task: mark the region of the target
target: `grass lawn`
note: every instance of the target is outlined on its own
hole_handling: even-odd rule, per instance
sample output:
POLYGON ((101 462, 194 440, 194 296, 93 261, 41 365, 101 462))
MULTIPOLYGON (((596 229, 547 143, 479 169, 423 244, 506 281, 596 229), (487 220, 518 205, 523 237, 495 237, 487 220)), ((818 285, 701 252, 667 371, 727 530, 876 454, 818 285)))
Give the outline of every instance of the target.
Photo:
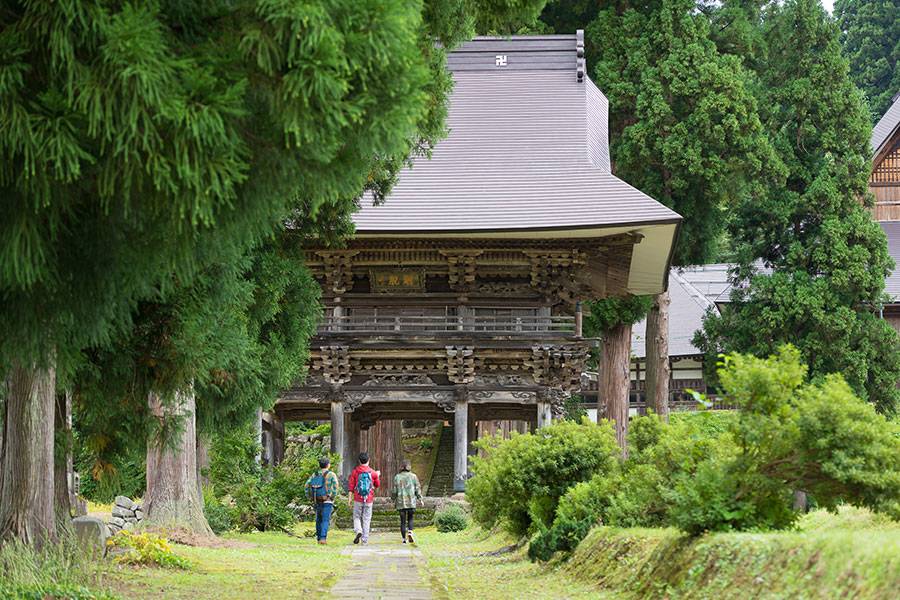
MULTIPOLYGON (((334 530, 329 535, 329 546, 319 546, 312 537, 294 538, 283 533, 263 532, 246 534, 230 533, 221 537, 234 543, 233 547, 211 548, 176 545, 174 551, 192 562, 193 568, 188 571, 144 567, 140 568, 119 566, 110 567, 106 581, 115 592, 125 598, 209 599, 222 600, 257 598, 311 598, 323 595, 345 571, 349 564, 349 557, 340 555, 342 548, 351 542, 351 532, 334 530)), ((311 528, 312 524, 302 524, 297 527, 298 535, 311 528)))
POLYGON ((486 554, 514 543, 512 539, 501 533, 489 533, 474 527, 462 532, 452 533, 439 533, 432 528, 417 530, 418 546, 425 556, 435 598, 468 600, 539 599, 605 600, 615 598, 610 592, 603 592, 588 583, 576 581, 570 575, 551 565, 531 563, 524 554, 524 549, 495 555, 486 554))

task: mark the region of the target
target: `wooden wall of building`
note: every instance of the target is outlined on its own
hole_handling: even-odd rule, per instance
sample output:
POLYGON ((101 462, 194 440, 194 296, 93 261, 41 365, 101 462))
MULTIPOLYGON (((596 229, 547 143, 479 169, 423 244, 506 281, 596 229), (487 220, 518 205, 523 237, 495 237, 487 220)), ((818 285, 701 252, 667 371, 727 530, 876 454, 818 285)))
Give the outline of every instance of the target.
POLYGON ((875 197, 874 218, 879 221, 900 221, 900 136, 895 136, 889 151, 875 157, 873 170, 870 178, 869 188, 875 197))

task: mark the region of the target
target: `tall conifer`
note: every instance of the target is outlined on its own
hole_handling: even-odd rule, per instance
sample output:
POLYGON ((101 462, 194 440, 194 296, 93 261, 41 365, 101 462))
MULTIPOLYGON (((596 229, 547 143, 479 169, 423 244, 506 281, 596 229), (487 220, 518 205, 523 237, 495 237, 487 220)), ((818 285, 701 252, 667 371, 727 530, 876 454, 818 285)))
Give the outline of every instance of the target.
MULTIPOLYGON (((682 214, 684 219, 674 257, 675 265, 700 264, 715 255, 725 221, 726 209, 740 196, 754 196, 757 190, 755 181, 771 172, 775 161, 760 124, 755 101, 747 85, 747 74, 738 58, 720 53, 710 37, 708 19, 696 12, 693 0, 664 0, 648 3, 623 0, 604 8, 587 32, 598 61, 594 68, 595 80, 610 100, 610 130, 613 167, 618 176, 682 214)), ((669 302, 665 293, 656 298, 647 319, 648 376, 648 403, 664 413, 668 398, 668 368, 667 333, 658 327, 669 302)))
POLYGON ((426 152, 442 131, 449 81, 435 37, 447 47, 469 35, 475 24, 521 18, 541 9, 543 0, 456 1, 387 3, 374 0, 174 1, 115 4, 86 0, 8 4, 0 14, 0 247, 0 368, 8 374, 9 387, 0 460, 0 538, 14 537, 34 544, 55 534, 52 519, 52 458, 37 446, 52 429, 56 366, 64 377, 81 347, 106 343, 128 328, 134 304, 194 275, 232 245, 244 249, 284 218, 300 197, 312 213, 322 205, 353 201, 365 187, 382 196, 410 152, 426 152))
POLYGON ((900 92, 900 19, 900 3, 895 0, 835 0, 834 5, 834 16, 841 30, 841 40, 844 54, 849 60, 851 78, 864 93, 868 101, 873 123, 877 121, 889 107, 894 96, 900 92))
POLYGON ((778 346, 789 341, 800 349, 813 377, 840 371, 855 390, 885 412, 894 410, 897 400, 896 382, 900 376, 900 358, 897 335, 877 313, 883 300, 884 279, 893 266, 887 250, 884 234, 863 203, 867 196, 871 127, 864 99, 850 78, 847 60, 841 56, 838 29, 817 0, 793 0, 769 6, 764 16, 763 34, 768 43, 767 58, 758 71, 764 125, 787 172, 786 183, 772 187, 764 199, 748 199, 740 205, 729 228, 739 258, 732 301, 719 316, 707 319, 703 333, 697 337, 713 365, 718 351, 738 351, 762 356, 774 353, 778 346))

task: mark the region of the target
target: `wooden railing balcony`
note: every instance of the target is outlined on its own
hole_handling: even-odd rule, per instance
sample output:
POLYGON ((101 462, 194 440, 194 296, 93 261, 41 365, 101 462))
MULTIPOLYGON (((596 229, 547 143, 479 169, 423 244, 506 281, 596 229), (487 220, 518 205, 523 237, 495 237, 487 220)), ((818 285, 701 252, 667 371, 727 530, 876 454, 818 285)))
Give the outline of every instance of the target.
POLYGON ((318 328, 318 335, 340 334, 375 335, 456 335, 463 333, 535 336, 576 337, 576 321, 574 316, 518 316, 514 317, 482 316, 381 316, 375 317, 331 316, 325 318, 318 328))

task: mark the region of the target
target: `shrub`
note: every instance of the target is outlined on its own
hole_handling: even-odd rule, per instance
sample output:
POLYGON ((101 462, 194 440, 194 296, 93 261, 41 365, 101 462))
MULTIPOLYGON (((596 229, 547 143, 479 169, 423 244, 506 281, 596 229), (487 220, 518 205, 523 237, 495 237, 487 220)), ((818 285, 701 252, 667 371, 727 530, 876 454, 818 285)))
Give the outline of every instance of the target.
POLYGON ((842 503, 865 507, 900 519, 900 438, 897 425, 888 421, 871 406, 857 397, 840 375, 830 375, 812 383, 805 383, 806 369, 797 350, 787 345, 775 355, 764 359, 736 354, 726 358, 718 373, 729 400, 741 406, 737 417, 728 429, 736 447, 733 455, 709 455, 697 468, 694 476, 677 481, 672 494, 672 522, 693 535, 709 530, 787 528, 800 516, 791 506, 793 490, 807 491, 818 505, 833 510, 842 503))
POLYGON ((220 534, 233 529, 234 525, 232 518, 231 511, 219 500, 214 495, 210 489, 205 489, 203 494, 204 500, 204 514, 209 525, 214 533, 220 534))
MULTIPOLYGON (((288 446, 282 463, 271 469, 263 469, 255 461, 258 445, 253 431, 245 429, 221 437, 213 442, 210 458, 210 474, 213 494, 212 503, 204 499, 205 510, 220 514, 221 499, 227 498, 226 515, 222 515, 218 526, 246 531, 284 530, 292 526, 296 517, 290 506, 306 502, 304 487, 307 478, 318 469, 318 461, 321 456, 320 450, 292 445, 288 446)), ((331 454, 332 461, 336 462, 339 456, 331 454)))
POLYGON ((418 443, 420 450, 427 451, 433 449, 434 445, 434 440, 431 438, 424 438, 418 443))
POLYGON ((465 510, 460 506, 456 504, 450 504, 435 512, 434 523, 438 531, 443 533, 459 531, 466 529, 469 525, 469 517, 465 510))
POLYGON ((115 562, 123 564, 142 565, 154 565, 169 568, 188 569, 191 565, 188 560, 175 554, 167 539, 150 532, 135 533, 123 529, 107 540, 107 545, 113 548, 125 549, 125 551, 114 556, 115 562))
POLYGON ((536 522, 547 528, 552 523, 559 500, 572 485, 591 478, 594 474, 614 471, 618 466, 619 452, 612 429, 608 424, 598 425, 586 422, 578 423, 561 421, 539 430, 533 434, 515 435, 506 441, 494 436, 477 444, 485 451, 485 457, 473 457, 473 477, 467 484, 467 498, 472 503, 474 521, 488 529, 500 522, 511 532, 517 535, 526 534, 536 522))

